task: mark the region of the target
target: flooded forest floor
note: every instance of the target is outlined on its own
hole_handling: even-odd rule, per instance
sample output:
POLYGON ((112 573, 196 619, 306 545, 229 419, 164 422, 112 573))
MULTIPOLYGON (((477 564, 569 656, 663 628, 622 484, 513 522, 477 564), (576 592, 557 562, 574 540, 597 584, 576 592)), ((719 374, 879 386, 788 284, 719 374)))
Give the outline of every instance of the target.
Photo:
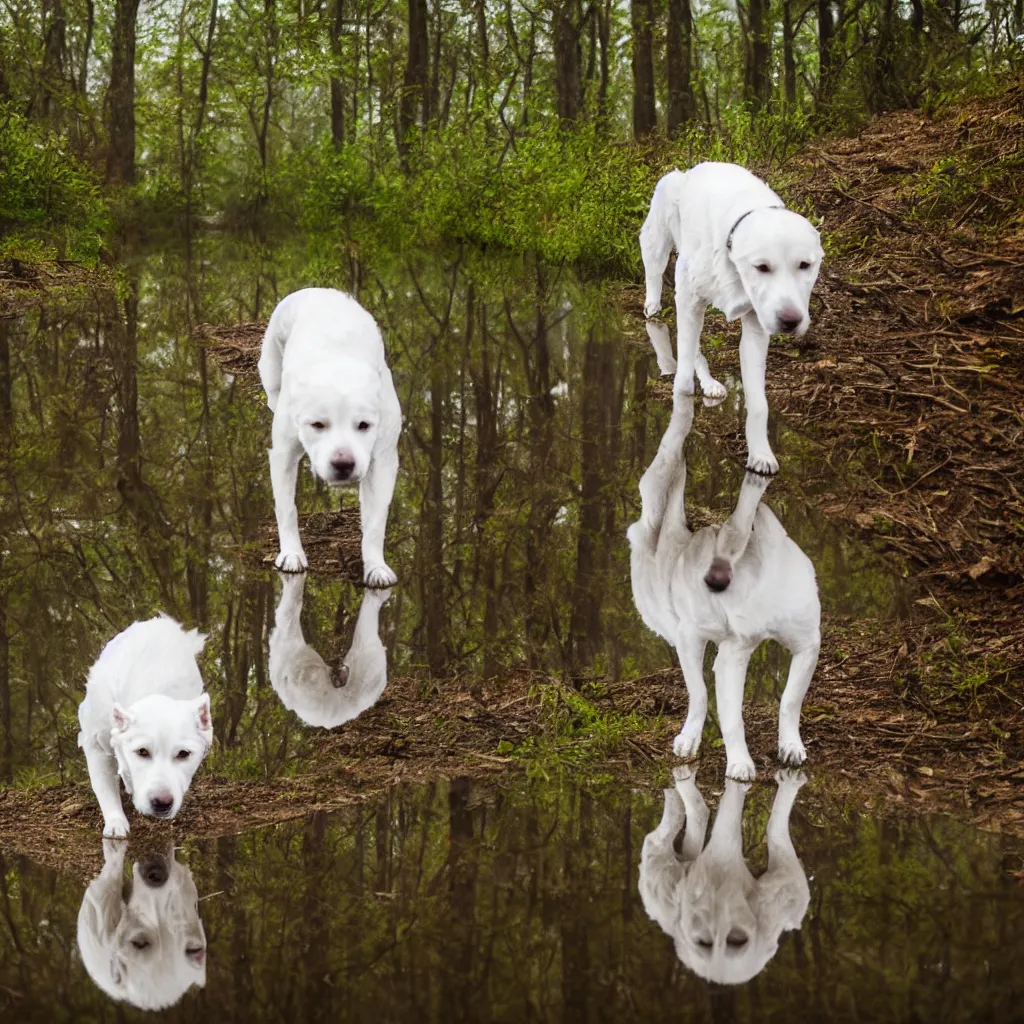
MULTIPOLYGON (((895 814, 944 810, 982 826, 1024 835, 1022 728, 1024 724, 1024 466, 1020 455, 1024 414, 1024 174, 1024 87, 931 119, 907 111, 878 118, 856 138, 827 140, 790 163, 781 190, 794 207, 823 216, 827 257, 812 309, 812 328, 799 349, 772 344, 767 375, 772 409, 806 437, 821 475, 780 476, 771 494, 793 494, 835 523, 866 534, 908 569, 916 603, 909 619, 885 622, 826 615, 822 654, 803 717, 811 771, 824 770, 852 800, 885 802, 895 814)), ((292 777, 234 782, 202 769, 173 828, 187 835, 233 832, 368 798, 394 783, 456 776, 495 777, 516 769, 544 774, 569 768, 593 779, 649 784, 672 767, 671 741, 686 707, 679 669, 619 682, 565 680, 520 673, 494 680, 393 678, 377 704, 342 730, 317 736, 314 756, 292 777)), ((82 870, 94 836, 100 818, 86 784, 0 792, 0 832, 18 850, 82 870)), ((354 510, 305 518, 302 529, 312 566, 358 578, 358 517, 354 510)), ((255 366, 263 327, 253 324, 212 330, 209 343, 223 367, 253 385, 253 401, 261 401, 255 366)), ((767 701, 746 709, 747 736, 763 782, 773 766, 777 705, 767 701)), ((711 369, 739 374, 734 329, 723 345, 710 348, 711 369)), ((643 289, 634 285, 621 291, 623 306, 642 318, 643 289)), ((742 431, 719 439, 739 462, 746 456, 742 431)), ((705 743, 701 764, 723 772, 723 752, 705 743)), ((670 402, 670 385, 651 380, 650 397, 670 402)), ((133 837, 159 827, 133 816, 133 837)), ((273 523, 267 523, 266 552, 274 548, 273 523)), ((709 317, 706 333, 724 330, 709 317)))

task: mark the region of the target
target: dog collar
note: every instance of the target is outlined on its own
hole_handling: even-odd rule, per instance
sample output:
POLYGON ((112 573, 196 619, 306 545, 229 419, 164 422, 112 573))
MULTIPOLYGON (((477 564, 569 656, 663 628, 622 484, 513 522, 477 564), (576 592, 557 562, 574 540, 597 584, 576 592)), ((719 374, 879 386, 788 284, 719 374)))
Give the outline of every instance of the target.
POLYGON ((733 235, 740 223, 747 217, 754 212, 761 209, 787 209, 784 205, 778 204, 766 207, 761 207, 748 210, 741 215, 733 224, 727 236, 726 245, 727 250, 731 251, 733 235))

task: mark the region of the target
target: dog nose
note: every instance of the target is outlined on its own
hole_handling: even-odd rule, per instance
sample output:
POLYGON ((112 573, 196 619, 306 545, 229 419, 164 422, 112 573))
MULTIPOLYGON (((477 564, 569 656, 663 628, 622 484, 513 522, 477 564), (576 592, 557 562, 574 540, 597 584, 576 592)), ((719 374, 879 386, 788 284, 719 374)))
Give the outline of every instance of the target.
POLYGON ((141 874, 146 883, 152 887, 157 888, 166 883, 169 873, 167 862, 163 856, 157 855, 151 855, 144 859, 141 866, 141 874))
POLYGON ((159 817, 167 817, 170 813, 173 807, 173 797, 167 793, 158 793, 152 797, 150 802, 153 814, 159 817))
POLYGON ((340 480, 345 480, 350 478, 355 467, 355 459, 350 455, 337 455, 331 461, 331 465, 340 480))
POLYGON ((732 573, 730 564, 723 559, 715 558, 703 580, 709 589, 715 592, 722 592, 730 585, 732 573))
POLYGON ((792 333, 797 330, 802 322, 803 318, 799 312, 792 310, 784 310, 779 316, 779 325, 781 330, 786 333, 792 333))

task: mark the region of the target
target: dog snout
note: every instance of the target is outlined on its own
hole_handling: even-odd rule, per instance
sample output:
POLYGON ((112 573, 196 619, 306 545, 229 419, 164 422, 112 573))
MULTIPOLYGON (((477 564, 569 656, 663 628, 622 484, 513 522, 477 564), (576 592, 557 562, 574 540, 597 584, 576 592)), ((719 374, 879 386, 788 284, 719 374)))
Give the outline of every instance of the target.
POLYGON ((167 859, 161 855, 152 855, 144 858, 140 866, 140 874, 146 884, 153 888, 161 887, 166 883, 169 876, 169 870, 167 859))
POLYGON ((351 478, 355 468, 355 460, 353 456, 347 453, 337 453, 331 460, 330 464, 338 479, 341 480, 347 480, 351 478))
POLYGON ((704 578, 705 583, 709 589, 715 592, 722 592, 728 587, 731 581, 732 573, 730 564, 723 559, 715 558, 704 578))
POLYGON ((780 330, 784 333, 791 334, 797 331, 801 326, 804 319, 803 315, 800 311, 790 307, 786 308, 779 312, 778 317, 778 322, 780 330))
POLYGON ((153 815, 160 817, 166 817, 170 816, 174 805, 174 800, 172 795, 168 792, 161 792, 153 795, 150 799, 150 804, 153 815))

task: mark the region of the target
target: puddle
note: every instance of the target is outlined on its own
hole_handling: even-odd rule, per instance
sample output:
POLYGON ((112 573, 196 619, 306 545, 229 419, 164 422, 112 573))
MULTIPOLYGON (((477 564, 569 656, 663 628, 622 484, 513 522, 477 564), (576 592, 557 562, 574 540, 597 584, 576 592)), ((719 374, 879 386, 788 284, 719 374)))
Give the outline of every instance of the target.
MULTIPOLYGON (((266 317, 278 297, 302 282, 302 265, 288 252, 266 253, 212 239, 197 243, 191 267, 176 249, 145 252, 126 264, 124 293, 53 303, 0 325, 0 342, 11 365, 11 447, 3 463, 3 589, 0 595, 0 649, 11 700, 4 712, 0 776, 40 784, 82 777, 75 713, 87 671, 107 639, 132 621, 164 610, 210 633, 203 669, 213 698, 220 770, 262 777, 280 772, 302 755, 310 730, 274 695, 267 643, 283 584, 261 561, 260 524, 273 521, 266 457, 270 414, 245 382, 225 374, 194 340, 195 324, 266 317)), ((669 412, 645 396, 646 382, 656 371, 653 349, 595 287, 523 264, 438 259, 352 268, 350 284, 382 323, 406 420, 398 488, 391 512, 386 554, 403 582, 380 613, 380 636, 391 675, 492 677, 521 670, 622 680, 673 664, 668 646, 642 627, 632 604, 625 530, 639 508, 637 482, 657 447, 669 412)), ((888 564, 787 497, 774 507, 815 564, 825 610, 869 618, 899 613, 902 589, 888 564)), ((359 611, 363 590, 336 575, 311 574, 304 587, 302 626, 305 642, 335 666, 359 611)), ((698 513, 725 518, 737 493, 743 469, 712 448, 691 445, 688 503, 698 513)), ((301 472, 299 509, 330 511, 336 498, 301 472)), ((772 440, 783 457, 797 466, 800 441, 784 431, 772 440)), ((782 674, 778 653, 758 657, 774 693, 782 674)), ((700 415, 736 416, 732 406, 700 415)))
POLYGON ((655 851, 666 798, 661 792, 604 791, 594 796, 567 787, 483 789, 466 782, 394 791, 373 804, 241 836, 201 842, 177 853, 178 864, 154 890, 142 872, 167 850, 131 849, 122 864, 98 850, 84 875, 95 877, 82 914, 87 880, 55 874, 25 859, 5 859, 0 962, 0 1017, 22 1021, 157 1019, 134 1011, 124 1000, 173 1003, 168 1020, 683 1020, 998 1021, 1016 1020, 1024 987, 1017 955, 1024 937, 1024 891, 1011 875, 1021 867, 1021 848, 941 819, 882 824, 855 810, 836 806, 815 786, 756 785, 728 811, 713 778, 686 784, 711 806, 709 836, 724 852, 719 871, 702 868, 707 891, 687 887, 698 865, 673 888, 677 859, 669 839, 655 851), (709 981, 677 956, 678 907, 704 907, 703 927, 745 929, 750 948, 729 955, 738 975, 753 977, 732 986, 709 981), (776 809, 775 864, 769 866, 768 820, 776 809), (136 876, 130 896, 121 884, 134 863, 136 876), (101 986, 122 998, 117 1010, 101 986), (793 802, 788 822, 780 803, 793 802))

